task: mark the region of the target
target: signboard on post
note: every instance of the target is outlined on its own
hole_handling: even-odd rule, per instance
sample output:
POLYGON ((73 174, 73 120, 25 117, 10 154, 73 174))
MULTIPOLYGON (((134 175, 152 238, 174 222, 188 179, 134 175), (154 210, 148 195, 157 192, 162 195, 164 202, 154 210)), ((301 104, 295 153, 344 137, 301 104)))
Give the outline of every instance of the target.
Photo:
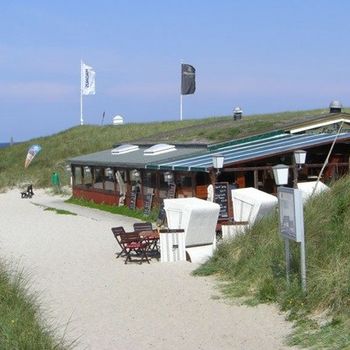
POLYGON ((151 211, 152 203, 153 194, 151 193, 144 195, 144 215, 150 215, 151 211))
POLYGON ((228 182, 218 182, 214 184, 214 202, 219 204, 220 206, 219 219, 228 219, 229 217, 229 204, 228 200, 229 196, 229 186, 228 182))
POLYGON ((292 188, 282 187, 278 188, 279 211, 280 233, 285 237, 292 240, 297 242, 301 242, 304 238, 304 229, 303 206, 301 192, 298 190, 292 188))
POLYGON ((137 193, 136 191, 131 191, 130 195, 130 199, 129 208, 135 210, 136 207, 137 193))
POLYGON ((169 187, 167 195, 167 198, 175 198, 176 186, 175 184, 170 184, 169 187))
POLYGON ((280 234, 284 237, 285 241, 286 268, 287 282, 289 285, 290 263, 290 258, 289 239, 299 243, 300 243, 300 259, 301 281, 303 291, 306 292, 306 265, 305 250, 304 227, 303 207, 301 191, 297 189, 284 187, 279 187, 278 190, 279 214, 280 234))

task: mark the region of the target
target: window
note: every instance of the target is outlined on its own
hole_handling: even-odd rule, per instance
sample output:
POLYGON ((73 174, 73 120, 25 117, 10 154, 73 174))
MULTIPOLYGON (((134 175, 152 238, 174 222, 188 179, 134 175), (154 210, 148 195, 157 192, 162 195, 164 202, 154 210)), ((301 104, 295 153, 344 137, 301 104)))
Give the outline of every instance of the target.
POLYGON ((164 144, 157 144, 150 147, 145 150, 144 151, 144 155, 147 156, 157 155, 170 152, 177 150, 176 149, 174 145, 164 144))
POLYGON ((139 146, 135 145, 127 144, 123 144, 111 150, 112 155, 118 155, 128 153, 135 151, 139 149, 139 146))

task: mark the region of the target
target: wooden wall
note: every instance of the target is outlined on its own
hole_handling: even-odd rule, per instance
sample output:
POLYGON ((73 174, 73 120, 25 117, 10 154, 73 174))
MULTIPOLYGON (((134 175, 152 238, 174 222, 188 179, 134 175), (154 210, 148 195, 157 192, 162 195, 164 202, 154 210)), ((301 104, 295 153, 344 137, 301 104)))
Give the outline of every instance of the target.
POLYGON ((118 205, 119 201, 119 196, 117 195, 113 192, 110 193, 96 189, 85 189, 74 187, 73 190, 73 197, 77 198, 81 198, 87 200, 91 200, 95 202, 96 203, 103 203, 111 205, 118 205))

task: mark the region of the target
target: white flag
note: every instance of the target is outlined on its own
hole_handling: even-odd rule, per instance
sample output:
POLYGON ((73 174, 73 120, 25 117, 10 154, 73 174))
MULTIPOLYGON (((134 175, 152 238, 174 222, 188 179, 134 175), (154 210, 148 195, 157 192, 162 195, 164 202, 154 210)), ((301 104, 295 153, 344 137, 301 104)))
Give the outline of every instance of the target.
POLYGON ((94 95, 95 93, 95 72, 92 67, 87 65, 82 62, 81 65, 81 91, 83 95, 94 95))

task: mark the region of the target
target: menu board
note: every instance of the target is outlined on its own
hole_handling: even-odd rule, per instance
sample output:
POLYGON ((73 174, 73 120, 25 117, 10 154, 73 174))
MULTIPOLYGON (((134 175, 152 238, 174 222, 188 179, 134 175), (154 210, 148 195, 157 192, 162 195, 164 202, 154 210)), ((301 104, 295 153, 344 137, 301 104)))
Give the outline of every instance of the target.
POLYGON ((131 191, 130 198, 129 208, 134 210, 136 208, 137 192, 135 191, 131 191))
POLYGON ((151 211, 152 203, 153 194, 151 193, 144 195, 144 215, 150 215, 151 211))
POLYGON ((227 182, 218 182, 214 184, 214 202, 219 204, 220 206, 219 219, 228 219, 229 217, 229 210, 228 205, 229 205, 228 201, 229 195, 228 197, 229 191, 229 183, 227 182))
POLYGON ((167 198, 175 198, 176 186, 175 184, 170 184, 169 187, 167 195, 167 198))

